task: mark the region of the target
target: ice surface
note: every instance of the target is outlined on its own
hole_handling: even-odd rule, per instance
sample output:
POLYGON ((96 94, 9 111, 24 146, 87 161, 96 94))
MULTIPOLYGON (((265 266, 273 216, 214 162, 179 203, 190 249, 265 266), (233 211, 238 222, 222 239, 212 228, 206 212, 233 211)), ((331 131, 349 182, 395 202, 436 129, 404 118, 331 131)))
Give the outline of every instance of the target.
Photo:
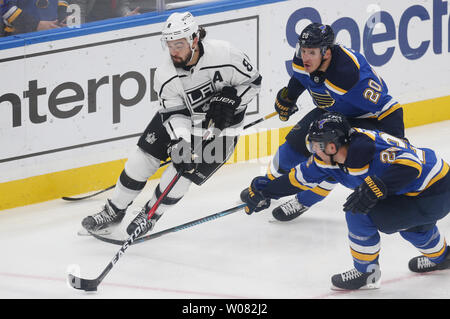
MULTIPOLYGON (((67 271, 80 271, 82 277, 93 278, 98 276, 120 247, 101 242, 90 237, 77 236, 82 218, 99 210, 109 193, 78 202, 58 200, 0 212, 0 237, 1 249, 0 276, 0 298, 138 298, 161 299, 231 299, 262 298, 266 299, 333 298, 450 298, 450 270, 423 275, 414 274, 408 270, 407 264, 410 258, 418 255, 416 249, 398 235, 382 235, 382 247, 380 261, 382 276, 381 289, 371 291, 339 292, 330 290, 330 279, 332 275, 352 268, 342 205, 349 191, 339 185, 326 199, 292 222, 287 223, 273 222, 271 209, 248 216, 242 211, 131 247, 104 280, 95 294, 75 290, 66 285, 67 271)), ((201 187, 193 185, 183 200, 159 220, 154 231, 158 231, 233 207, 239 202, 240 191, 248 185, 253 177, 265 173, 266 161, 226 165, 209 181, 201 187)), ((445 160, 450 161, 450 120, 407 130, 407 135, 415 146, 434 148, 445 160)), ((137 210, 149 198, 156 184, 152 180, 132 206, 137 210)), ((450 216, 438 223, 441 233, 450 237, 450 216)), ((123 228, 134 215, 129 213, 122 224, 123 228)))

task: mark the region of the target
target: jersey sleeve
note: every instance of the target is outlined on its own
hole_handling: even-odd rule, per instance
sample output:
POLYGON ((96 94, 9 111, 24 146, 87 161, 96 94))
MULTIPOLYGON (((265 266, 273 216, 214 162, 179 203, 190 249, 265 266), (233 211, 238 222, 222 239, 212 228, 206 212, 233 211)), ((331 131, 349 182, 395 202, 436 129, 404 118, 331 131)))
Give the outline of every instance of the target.
POLYGON ((384 105, 385 99, 382 97, 387 94, 387 90, 385 86, 383 81, 381 81, 374 76, 370 77, 367 77, 358 82, 358 84, 344 95, 346 99, 353 104, 358 105, 359 108, 367 114, 366 118, 367 117, 378 117, 382 113, 384 105))
POLYGON ((236 88, 238 94, 241 98, 241 104, 238 109, 237 112, 246 108, 249 103, 254 99, 261 89, 262 77, 256 67, 245 53, 231 45, 230 50, 230 61, 232 66, 232 72, 230 81, 232 86, 236 88))
POLYGON ((163 66, 155 71, 154 89, 158 94, 158 100, 160 105, 159 112, 161 116, 163 124, 172 140, 178 140, 180 137, 190 142, 191 134, 191 128, 192 124, 190 112, 187 108, 183 97, 179 87, 181 84, 178 75, 175 73, 166 72, 163 66))
POLYGON ((379 178, 384 182, 388 190, 388 194, 395 194, 406 186, 410 184, 422 174, 423 164, 419 157, 414 152, 406 151, 403 149, 395 147, 387 148, 383 153, 389 158, 389 165, 388 167, 379 178))
POLYGON ((293 75, 287 85, 288 93, 287 97, 292 101, 297 101, 297 100, 301 94, 305 91, 305 88, 299 80, 294 76, 293 75))
POLYGON ((420 172, 418 168, 410 166, 398 164, 391 164, 388 168, 380 178, 386 186, 388 191, 388 195, 392 195, 395 194, 402 189, 407 185, 414 181, 420 174, 420 172))
POLYGON ((289 183, 299 191, 304 191, 308 190, 316 194, 318 198, 313 202, 317 202, 327 196, 336 185, 337 183, 332 176, 326 167, 327 165, 314 155, 312 155, 307 161, 303 162, 291 170, 288 175, 289 177, 289 183))
POLYGON ((6 1, 2 7, 2 17, 5 24, 5 32, 11 32, 22 33, 31 32, 36 30, 39 23, 39 20, 23 11, 23 8, 21 8, 17 0, 9 0, 11 1, 6 1))

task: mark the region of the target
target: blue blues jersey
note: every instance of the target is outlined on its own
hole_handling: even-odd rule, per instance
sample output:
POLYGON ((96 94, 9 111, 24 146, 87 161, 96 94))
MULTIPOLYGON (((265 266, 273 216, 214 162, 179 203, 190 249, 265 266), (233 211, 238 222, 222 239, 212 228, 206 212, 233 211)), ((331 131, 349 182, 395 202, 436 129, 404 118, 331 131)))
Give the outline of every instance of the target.
POLYGON ((449 166, 433 150, 426 148, 416 148, 404 140, 380 131, 371 131, 358 128, 354 128, 356 132, 352 134, 351 141, 348 148, 346 160, 342 167, 327 164, 315 155, 311 156, 308 161, 302 163, 289 172, 289 180, 292 185, 303 190, 311 190, 331 176, 341 184, 353 190, 364 182, 365 177, 375 175, 383 180, 391 194, 411 196, 416 196, 444 177, 449 172, 449 166))
POLYGON ((5 31, 8 33, 18 33, 35 31, 39 21, 46 21, 63 20, 67 15, 68 2, 60 0, 0 0, 1 5, 1 9, 0 13, 5 25, 5 31))
POLYGON ((317 107, 331 111, 338 112, 348 117, 361 118, 375 118, 382 119, 401 107, 388 93, 388 87, 381 77, 377 74, 362 55, 341 45, 337 45, 332 48, 332 56, 330 64, 325 73, 326 78, 324 82, 318 84, 311 80, 310 74, 305 71, 299 50, 297 50, 292 63, 293 69, 293 77, 298 80, 303 87, 309 91, 314 103, 317 107))

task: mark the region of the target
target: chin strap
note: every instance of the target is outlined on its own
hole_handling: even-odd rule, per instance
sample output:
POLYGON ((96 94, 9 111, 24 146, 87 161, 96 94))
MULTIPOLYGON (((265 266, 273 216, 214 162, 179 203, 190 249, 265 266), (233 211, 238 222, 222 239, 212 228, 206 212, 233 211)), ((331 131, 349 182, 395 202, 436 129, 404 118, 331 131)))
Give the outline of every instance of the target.
POLYGON ((187 65, 191 62, 194 57, 195 53, 195 49, 191 47, 193 46, 192 45, 190 46, 191 50, 191 57, 187 63, 186 61, 186 65, 187 65))
POLYGON ((325 81, 325 72, 319 70, 325 61, 324 56, 324 54, 322 54, 322 59, 320 64, 316 70, 311 73, 310 74, 310 79, 317 84, 322 83, 325 81))

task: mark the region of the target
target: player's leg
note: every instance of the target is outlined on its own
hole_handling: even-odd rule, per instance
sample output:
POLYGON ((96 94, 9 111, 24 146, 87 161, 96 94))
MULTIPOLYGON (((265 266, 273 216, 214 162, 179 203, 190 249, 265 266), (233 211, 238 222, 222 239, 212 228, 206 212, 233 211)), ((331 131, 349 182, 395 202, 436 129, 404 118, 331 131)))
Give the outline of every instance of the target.
MULTIPOLYGON (((270 164, 265 179, 273 179, 289 172, 293 168, 301 163, 306 161, 311 155, 306 145, 306 138, 311 123, 317 118, 324 113, 323 109, 315 108, 303 117, 291 130, 286 137, 286 142, 279 147, 276 154, 270 164)), ((310 207, 323 199, 334 187, 336 183, 332 178, 318 185, 315 189, 302 191, 298 193, 290 200, 275 208, 272 212, 273 217, 280 221, 289 221, 295 219, 306 211, 310 207)))
POLYGON ((401 236, 415 246, 422 255, 415 257, 410 260, 408 265, 410 270, 414 272, 428 272, 450 268, 450 251, 449 247, 446 243, 445 237, 441 235, 438 228, 435 224, 430 224, 400 232, 401 236))
POLYGON ((339 290, 346 290, 369 289, 379 288, 381 281, 381 273, 379 269, 378 261, 380 248, 380 236, 376 227, 373 223, 368 215, 360 214, 354 214, 347 211, 346 216, 350 249, 353 260, 354 268, 348 271, 332 276, 332 289, 339 290))
POLYGON ((351 126, 365 129, 374 130, 379 130, 400 138, 405 138, 405 130, 403 118, 403 109, 399 108, 390 114, 380 120, 373 118, 362 119, 358 118, 347 118, 351 126))
POLYGON ((127 208, 140 193, 144 187, 147 181, 158 169, 161 161, 167 159, 167 145, 171 141, 161 122, 159 114, 156 114, 148 126, 139 140, 137 149, 131 153, 120 176, 117 181, 116 186, 112 195, 98 213, 85 217, 82 222, 82 226, 89 231, 96 231, 119 223, 125 215, 127 208))
POLYGON ((130 236, 140 225, 146 225, 142 232, 142 235, 152 230, 156 223, 164 213, 180 201, 187 192, 191 184, 190 180, 182 176, 179 179, 167 195, 160 203, 155 212, 149 220, 148 217, 148 212, 162 194, 177 173, 173 165, 171 163, 167 168, 162 175, 159 183, 155 189, 151 199, 145 204, 141 210, 128 226, 126 230, 130 236))
POLYGON ((439 232, 438 228, 435 226, 437 221, 445 217, 450 210, 450 177, 448 173, 446 176, 421 193, 419 196, 391 196, 384 200, 379 202, 369 214, 371 219, 380 231, 387 233, 393 233, 399 231, 402 237, 414 245, 422 254, 410 260, 409 265, 410 270, 416 272, 426 272, 441 269, 445 269, 450 267, 450 256, 448 247, 444 238, 439 232))
POLYGON ((127 233, 131 235, 139 225, 147 225, 142 234, 144 234, 153 229, 155 224, 163 214, 177 204, 187 192, 192 182, 198 185, 204 184, 228 159, 232 154, 238 139, 237 137, 220 137, 208 142, 203 148, 202 155, 202 161, 192 173, 184 173, 168 194, 162 201, 149 221, 147 217, 147 213, 161 195, 164 190, 169 184, 177 173, 174 166, 170 165, 163 174, 159 183, 151 199, 146 204, 141 211, 133 220, 127 228, 127 233))

